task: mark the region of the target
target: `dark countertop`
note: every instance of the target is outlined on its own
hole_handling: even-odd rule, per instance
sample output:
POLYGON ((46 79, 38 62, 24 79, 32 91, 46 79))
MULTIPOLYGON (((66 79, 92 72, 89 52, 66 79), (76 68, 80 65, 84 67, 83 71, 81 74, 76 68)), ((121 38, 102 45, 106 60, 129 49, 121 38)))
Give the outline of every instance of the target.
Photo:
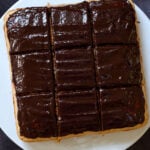
MULTIPOLYGON (((136 143, 127 150, 150 150, 150 128, 141 139, 136 143)), ((9 139, 3 132, 0 128, 0 150, 20 150, 22 149, 17 146, 10 140, 9 139)), ((137 5, 146 13, 149 18, 150 18, 150 0, 134 0, 137 5)), ((0 16, 2 16, 5 11, 14 3, 18 0, 1 0, 0 3, 0 16)))

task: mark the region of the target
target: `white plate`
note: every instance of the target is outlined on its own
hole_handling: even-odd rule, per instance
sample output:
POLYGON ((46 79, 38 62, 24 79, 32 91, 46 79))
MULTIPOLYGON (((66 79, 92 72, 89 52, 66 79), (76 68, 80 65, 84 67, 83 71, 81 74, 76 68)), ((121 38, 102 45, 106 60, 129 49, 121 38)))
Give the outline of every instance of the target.
MULTIPOLYGON (((103 136, 101 135, 94 135, 84 136, 76 138, 66 139, 59 143, 52 141, 42 142, 28 143, 21 141, 18 137, 16 133, 16 129, 15 124, 13 108, 11 88, 10 76, 8 59, 3 29, 3 17, 0 21, 0 126, 7 135, 17 144, 21 147, 26 150, 50 150, 48 149, 57 150, 86 150, 122 150, 127 148, 137 141, 146 131, 148 129, 150 122, 145 126, 141 128, 132 131, 128 131, 108 134, 103 136)), ((150 89, 150 37, 149 39, 150 33, 150 21, 142 11, 136 6, 136 10, 138 18, 140 22, 139 26, 139 30, 141 39, 142 53, 146 81, 147 85, 146 86, 149 91, 150 89)), ((48 2, 53 5, 65 3, 67 4, 71 2, 72 3, 81 2, 81 0, 44 0, 21 0, 11 7, 10 9, 14 9, 23 7, 40 6, 46 6, 48 2)), ((148 102, 148 106, 150 106, 150 92, 147 92, 148 102)))

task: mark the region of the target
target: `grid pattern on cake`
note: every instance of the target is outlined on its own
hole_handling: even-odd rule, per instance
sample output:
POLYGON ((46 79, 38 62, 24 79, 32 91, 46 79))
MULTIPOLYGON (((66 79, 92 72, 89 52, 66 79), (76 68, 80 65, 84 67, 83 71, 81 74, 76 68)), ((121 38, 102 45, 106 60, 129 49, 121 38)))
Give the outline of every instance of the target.
POLYGON ((140 59, 140 54, 135 24, 135 12, 131 5, 127 0, 115 1, 104 0, 95 2, 83 2, 79 4, 47 8, 45 7, 20 9, 9 17, 7 22, 8 38, 10 45, 10 54, 14 88, 15 86, 18 110, 18 120, 20 128, 20 134, 28 138, 44 137, 60 137, 65 135, 82 133, 86 131, 101 131, 118 128, 131 127, 143 122, 145 110, 144 111, 145 102, 142 89, 142 77, 140 59))

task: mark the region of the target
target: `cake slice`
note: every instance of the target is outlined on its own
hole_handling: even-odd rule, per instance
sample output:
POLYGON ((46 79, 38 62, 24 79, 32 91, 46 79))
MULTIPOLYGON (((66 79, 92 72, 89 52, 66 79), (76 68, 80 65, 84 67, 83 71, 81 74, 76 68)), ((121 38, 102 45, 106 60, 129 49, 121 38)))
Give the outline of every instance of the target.
POLYGON ((51 18, 50 16, 51 22, 51 33, 53 38, 52 39, 52 44, 54 48, 55 49, 70 48, 75 47, 90 46, 92 42, 91 33, 90 23, 88 7, 88 3, 87 2, 83 2, 75 5, 69 5, 65 6, 55 7, 50 8, 50 10, 51 18))
POLYGON ((106 130, 124 128, 132 127, 139 124, 143 123, 145 119, 145 102, 143 92, 141 87, 139 86, 133 86, 129 87, 125 87, 108 89, 100 89, 100 96, 101 110, 102 126, 102 130, 106 130))
POLYGON ((19 128, 18 127, 20 137, 24 140, 31 141, 36 140, 34 141, 45 139, 49 139, 52 137, 57 137, 57 127, 55 110, 54 95, 53 91, 52 93, 48 92, 46 93, 42 93, 18 95, 16 98, 17 103, 17 107, 18 111, 17 116, 19 128))
POLYGON ((140 54, 139 47, 136 45, 108 45, 104 46, 101 46, 97 47, 94 49, 95 53, 96 63, 97 81, 98 87, 108 87, 106 88, 121 86, 128 86, 137 85, 141 84, 142 78, 141 68, 140 59, 140 54))
POLYGON ((16 92, 17 94, 24 93, 33 93, 38 92, 53 91, 54 85, 52 67, 52 63, 51 56, 50 52, 39 52, 41 53, 36 52, 32 53, 32 52, 30 53, 23 54, 17 55, 12 55, 10 56, 11 60, 12 71, 13 77, 13 82, 15 86, 16 92))
POLYGON ((135 21, 135 12, 131 4, 128 0, 103 0, 101 1, 94 1, 90 2, 91 21, 93 26, 93 41, 96 46, 103 44, 136 44, 137 42, 137 37, 135 21))
POLYGON ((94 60, 91 47, 88 47, 84 48, 75 48, 71 49, 55 50, 54 55, 55 56, 54 61, 55 79, 56 85, 56 89, 59 90, 71 90, 86 89, 95 87, 96 84, 95 79, 94 60))
POLYGON ((61 137, 67 135, 69 136, 75 134, 82 134, 83 132, 94 131, 94 132, 102 130, 101 129, 100 119, 97 102, 97 96, 96 89, 88 89, 86 90, 66 91, 57 91, 56 94, 56 103, 57 107, 56 107, 58 119, 58 136, 61 137))
POLYGON ((49 48, 49 39, 50 41, 49 28, 48 10, 46 7, 42 7, 36 8, 37 7, 34 7, 30 8, 20 9, 16 11, 9 16, 10 15, 5 16, 7 17, 7 20, 6 25, 8 38, 9 42, 9 45, 7 45, 9 48, 10 53, 16 53, 32 51, 39 51, 48 50, 49 48))

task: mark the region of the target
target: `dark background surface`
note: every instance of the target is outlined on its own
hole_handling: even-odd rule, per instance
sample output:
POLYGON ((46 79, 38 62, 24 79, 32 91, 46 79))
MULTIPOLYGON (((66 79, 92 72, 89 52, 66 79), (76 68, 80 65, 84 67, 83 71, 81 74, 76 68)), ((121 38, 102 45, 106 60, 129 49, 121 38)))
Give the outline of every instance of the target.
MULTIPOLYGON (((150 128, 143 137, 136 143, 127 150, 150 150, 150 128)), ((1 129, 0 130, 0 150, 23 150, 17 146, 5 135, 1 129)), ((134 0, 134 1, 146 14, 150 19, 150 0, 134 0)), ((0 18, 6 10, 13 4, 18 0, 0 0, 0 18)))

